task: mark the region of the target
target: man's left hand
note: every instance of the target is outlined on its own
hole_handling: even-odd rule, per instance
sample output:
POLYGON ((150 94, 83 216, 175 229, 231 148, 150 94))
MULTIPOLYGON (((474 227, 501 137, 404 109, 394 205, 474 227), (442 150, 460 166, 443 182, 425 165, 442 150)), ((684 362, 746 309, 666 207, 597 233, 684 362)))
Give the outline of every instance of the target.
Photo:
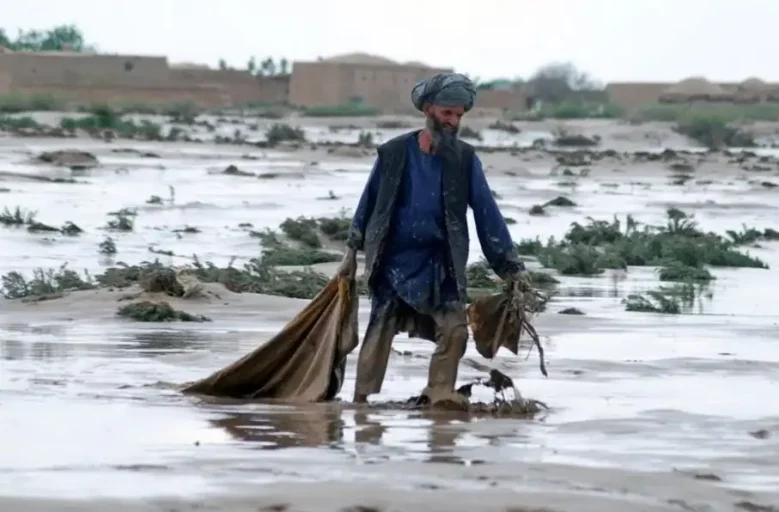
POLYGON ((523 271, 511 276, 509 281, 511 286, 512 291, 516 293, 524 293, 528 292, 532 290, 532 286, 530 282, 529 275, 526 271, 523 271))

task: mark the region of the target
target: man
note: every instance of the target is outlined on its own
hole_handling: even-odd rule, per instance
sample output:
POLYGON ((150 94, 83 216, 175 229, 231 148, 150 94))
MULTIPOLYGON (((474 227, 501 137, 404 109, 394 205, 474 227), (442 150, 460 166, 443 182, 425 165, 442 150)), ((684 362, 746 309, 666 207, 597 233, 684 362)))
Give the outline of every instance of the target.
POLYGON ((462 74, 440 74, 416 84, 411 93, 413 105, 426 116, 425 128, 390 140, 378 148, 378 156, 356 210, 347 244, 348 249, 337 273, 342 276, 354 276, 357 268, 356 251, 365 251, 365 273, 372 299, 371 317, 359 356, 356 380, 355 402, 365 402, 368 396, 381 390, 394 336, 399 332, 434 341, 436 346, 429 368, 428 384, 422 394, 431 402, 442 400, 465 400, 454 392, 459 362, 464 354, 469 336, 465 311, 466 293, 465 273, 469 250, 467 207, 472 208, 482 249, 493 270, 504 280, 520 283, 524 266, 517 256, 506 224, 486 180, 480 159, 474 154, 474 148, 458 139, 457 134, 462 116, 473 107, 476 93, 472 81, 462 74))

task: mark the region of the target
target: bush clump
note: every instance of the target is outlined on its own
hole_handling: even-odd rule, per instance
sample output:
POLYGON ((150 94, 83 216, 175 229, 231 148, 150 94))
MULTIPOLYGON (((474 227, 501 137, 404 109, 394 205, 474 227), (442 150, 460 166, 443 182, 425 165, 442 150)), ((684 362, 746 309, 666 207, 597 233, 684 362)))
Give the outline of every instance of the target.
POLYGON ((768 268, 764 262, 740 251, 738 247, 746 242, 752 242, 773 236, 773 230, 745 230, 743 234, 731 233, 726 237, 700 230, 694 220, 678 209, 668 209, 667 222, 664 226, 641 225, 629 215, 624 223, 616 218, 611 221, 589 219, 586 224, 573 223, 561 240, 551 238, 545 243, 538 239, 524 239, 515 244, 519 254, 536 257, 544 267, 556 269, 561 275, 582 276, 600 275, 605 269, 626 269, 630 266, 651 266, 660 267, 660 279, 668 281, 708 281, 714 278, 703 266, 720 267, 768 268))
POLYGON ((306 139, 304 131, 298 127, 293 127, 287 124, 281 123, 275 123, 267 130, 266 137, 268 144, 272 146, 282 142, 305 142, 306 139))
POLYGON ((149 301, 140 301, 120 306, 117 311, 117 316, 123 317, 142 322, 167 322, 172 321, 195 322, 203 322, 212 321, 208 317, 201 315, 195 315, 179 310, 174 309, 168 302, 162 301, 157 302, 149 301))
POLYGON ((726 147, 756 147, 757 143, 752 135, 733 126, 727 118, 715 115, 703 116, 686 116, 678 120, 674 130, 700 143, 708 148, 715 149, 726 147))

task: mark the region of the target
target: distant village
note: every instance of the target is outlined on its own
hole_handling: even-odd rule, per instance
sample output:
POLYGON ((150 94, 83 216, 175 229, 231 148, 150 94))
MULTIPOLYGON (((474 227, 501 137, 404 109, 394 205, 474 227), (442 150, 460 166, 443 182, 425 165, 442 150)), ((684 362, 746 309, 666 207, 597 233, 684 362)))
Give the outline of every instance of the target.
MULTIPOLYGON (((279 66, 268 60, 249 66, 245 70, 229 69, 223 64, 217 68, 194 64, 172 64, 163 56, 115 55, 76 50, 63 43, 58 50, 20 51, 0 46, 0 96, 54 96, 79 104, 113 104, 190 102, 202 108, 210 109, 257 105, 285 105, 302 109, 331 108, 349 106, 389 113, 405 113, 410 109, 409 94, 414 83, 435 73, 453 70, 444 68, 432 68, 420 62, 396 62, 387 58, 361 53, 342 55, 310 61, 281 62, 279 66)), ((701 77, 691 77, 676 83, 610 83, 598 88, 572 89, 551 99, 559 101, 612 105, 624 111, 636 110, 646 105, 662 103, 676 104, 705 102, 743 104, 779 102, 779 84, 766 83, 758 78, 749 78, 739 83, 713 83, 701 77)), ((551 100, 545 82, 499 80, 480 84, 475 115, 493 115, 530 111, 551 100)))

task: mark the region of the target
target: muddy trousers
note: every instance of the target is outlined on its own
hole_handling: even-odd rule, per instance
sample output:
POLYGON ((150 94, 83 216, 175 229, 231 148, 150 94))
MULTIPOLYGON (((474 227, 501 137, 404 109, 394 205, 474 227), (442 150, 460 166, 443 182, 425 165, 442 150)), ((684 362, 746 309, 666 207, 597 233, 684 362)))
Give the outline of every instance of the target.
MULTIPOLYGON (((396 334, 404 329, 391 304, 381 306, 381 310, 373 312, 372 317, 359 353, 356 379, 355 396, 366 396, 380 392, 386 372, 393 339, 396 334)), ((435 324, 435 337, 436 347, 431 358, 428 375, 428 388, 451 392, 455 387, 459 363, 465 352, 468 339, 467 318, 463 306, 450 310, 443 310, 433 313, 431 317, 435 324)))

